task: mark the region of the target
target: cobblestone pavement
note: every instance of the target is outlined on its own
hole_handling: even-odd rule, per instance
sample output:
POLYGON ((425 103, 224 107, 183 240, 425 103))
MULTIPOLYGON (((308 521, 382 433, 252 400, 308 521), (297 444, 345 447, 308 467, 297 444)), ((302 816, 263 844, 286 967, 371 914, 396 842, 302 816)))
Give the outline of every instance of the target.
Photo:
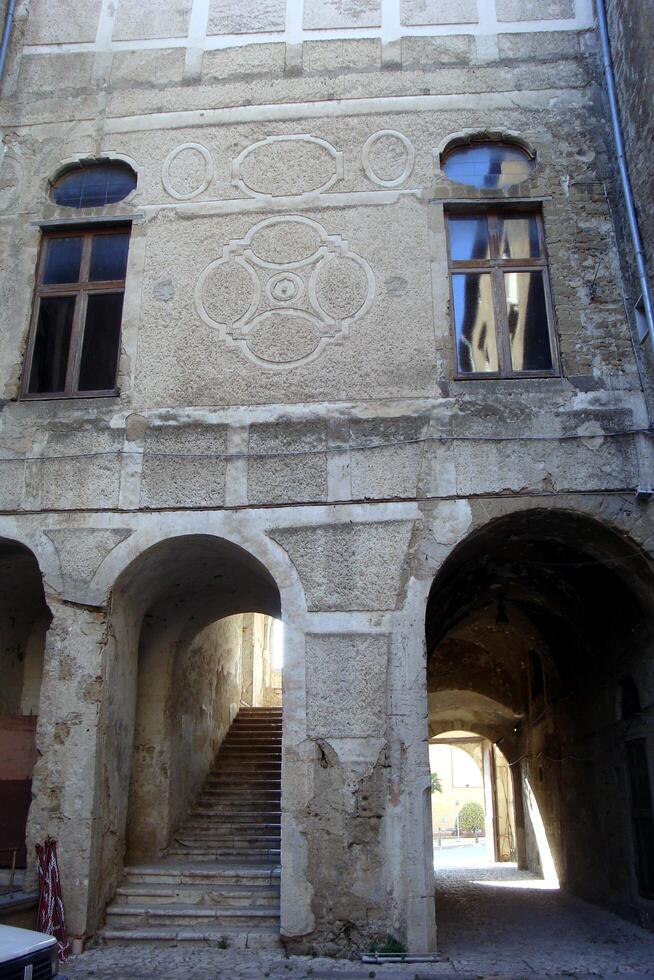
POLYGON ((529 873, 516 871, 514 867, 488 865, 482 868, 437 869, 437 899, 441 962, 432 964, 372 965, 319 958, 287 957, 280 953, 230 949, 138 946, 99 948, 72 959, 64 969, 72 980, 223 980, 258 980, 264 978, 298 980, 356 980, 373 977, 379 980, 428 980, 445 977, 467 980, 474 978, 602 977, 607 978, 654 978, 654 935, 597 908, 546 887, 529 873))

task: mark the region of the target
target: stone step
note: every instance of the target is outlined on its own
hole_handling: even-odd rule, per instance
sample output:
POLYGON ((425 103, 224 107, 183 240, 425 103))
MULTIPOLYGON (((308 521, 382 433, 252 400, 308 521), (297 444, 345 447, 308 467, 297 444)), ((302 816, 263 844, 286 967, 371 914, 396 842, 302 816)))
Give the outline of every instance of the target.
POLYGON ((105 928, 100 934, 101 941, 106 945, 123 945, 127 943, 140 943, 152 947, 176 945, 193 946, 212 946, 217 948, 252 949, 280 949, 279 928, 263 927, 239 931, 212 929, 194 929, 159 926, 151 928, 131 929, 117 929, 105 928))
POLYGON ((238 793, 228 794, 218 791, 204 795, 196 800, 194 813, 212 811, 238 814, 249 810, 253 812, 257 811, 280 812, 280 794, 236 794, 238 793))
POLYGON ((249 810, 264 812, 276 809, 277 814, 281 812, 279 795, 275 798, 266 793, 230 794, 217 792, 197 800, 191 815, 195 816, 203 813, 207 814, 216 812, 228 816, 233 814, 236 816, 249 810))
POLYGON ((240 714, 230 727, 229 731, 232 732, 237 730, 246 729, 276 730, 281 732, 283 729, 283 721, 282 717, 273 715, 264 717, 249 716, 240 717, 240 714))
POLYGON ((115 902, 119 905, 167 905, 173 903, 181 903, 185 905, 208 905, 234 907, 268 907, 279 906, 279 880, 265 884, 222 883, 218 885, 199 882, 183 884, 126 882, 116 890, 115 902))
POLYGON ((269 753, 281 756, 283 747, 282 740, 266 736, 261 737, 244 735, 240 736, 229 736, 229 740, 223 743, 220 750, 235 750, 251 752, 269 753))
POLYGON ((248 809, 234 805, 224 805, 216 801, 207 801, 206 807, 191 811, 188 820, 192 821, 197 820, 201 822, 205 822, 214 818, 240 823, 252 821, 258 823, 279 823, 281 818, 281 810, 273 805, 267 807, 255 805, 248 809))
POLYGON ((281 778, 271 773, 262 773, 245 771, 239 774, 235 772, 226 773, 222 773, 210 776, 207 780, 205 786, 210 787, 223 786, 228 785, 237 787, 242 785, 246 787, 252 786, 257 787, 261 784, 269 783, 272 786, 281 787, 281 778))
POLYGON ((268 926, 273 927, 279 923, 279 905, 267 906, 259 906, 252 908, 211 906, 207 905, 186 905, 182 903, 172 903, 168 905, 121 905, 113 903, 107 908, 107 928, 111 929, 148 927, 160 923, 165 926, 198 927, 208 926, 228 928, 246 929, 252 926, 268 926))
POLYGON ((267 729, 263 727, 255 728, 247 727, 232 727, 222 743, 236 741, 240 742, 250 740, 258 744, 265 741, 269 742, 274 745, 281 745, 283 737, 281 730, 271 729, 267 729))
POLYGON ((213 866, 205 861, 196 866, 185 860, 183 864, 166 863, 168 864, 128 866, 125 875, 125 884, 160 884, 165 886, 200 885, 207 885, 217 889, 230 885, 241 884, 248 886, 262 886, 279 882, 279 867, 267 865, 259 867, 232 861, 213 866))
POLYGON ((167 855, 181 857, 193 861, 219 861, 223 859, 234 860, 249 864, 279 863, 280 857, 280 848, 264 848, 250 847, 218 848, 199 846, 186 846, 174 844, 167 849, 167 855))
POLYGON ((279 835, 281 822, 279 818, 275 820, 270 818, 259 820, 250 815, 245 819, 234 819, 223 814, 213 814, 208 818, 203 819, 195 816, 191 819, 186 821, 180 832, 185 834, 215 830, 220 830, 221 832, 238 834, 251 828, 253 833, 264 834, 271 833, 279 835))
POLYGON ((219 833, 209 832, 205 834, 177 835, 170 846, 175 847, 208 849, 212 848, 231 852, 236 850, 251 849, 262 850, 279 849, 281 842, 280 835, 254 836, 236 835, 232 836, 219 833))
POLYGON ((268 715, 278 715, 281 717, 283 709, 282 706, 249 706, 245 705, 240 707, 238 712, 237 717, 244 717, 250 715, 261 717, 268 715))
POLYGON ((231 729, 246 727, 276 727, 281 729, 283 724, 283 720, 281 716, 276 715, 264 716, 258 716, 246 715, 242 717, 239 714, 232 724, 231 729))
POLYGON ((203 790, 203 794, 212 792, 223 794, 226 799, 237 797, 244 799, 253 794, 277 793, 281 795, 281 780, 269 777, 252 777, 240 780, 224 777, 206 784, 203 790))
POLYGON ((192 944, 261 948, 279 948, 279 883, 280 877, 282 724, 281 709, 241 709, 220 749, 215 764, 191 810, 159 864, 128 866, 113 903, 107 908, 107 924, 100 936, 105 943, 192 944))
POLYGON ((234 773, 238 774, 254 772, 267 773, 281 773, 281 768, 282 764, 280 759, 275 759, 265 758, 259 759, 242 756, 239 752, 221 757, 221 761, 220 768, 209 773, 208 779, 221 775, 226 772, 234 773))

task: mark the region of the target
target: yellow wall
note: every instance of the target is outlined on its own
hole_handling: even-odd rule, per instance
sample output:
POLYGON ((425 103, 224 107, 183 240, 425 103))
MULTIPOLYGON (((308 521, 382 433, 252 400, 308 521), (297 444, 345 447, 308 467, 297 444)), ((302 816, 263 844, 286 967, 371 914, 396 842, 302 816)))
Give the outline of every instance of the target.
POLYGON ((484 796, 481 765, 481 741, 477 743, 466 743, 467 749, 447 744, 431 744, 429 750, 431 771, 437 773, 441 781, 442 793, 432 793, 432 819, 434 836, 438 835, 439 829, 446 833, 453 831, 456 824, 456 815, 464 804, 470 801, 479 803, 484 809, 484 796))

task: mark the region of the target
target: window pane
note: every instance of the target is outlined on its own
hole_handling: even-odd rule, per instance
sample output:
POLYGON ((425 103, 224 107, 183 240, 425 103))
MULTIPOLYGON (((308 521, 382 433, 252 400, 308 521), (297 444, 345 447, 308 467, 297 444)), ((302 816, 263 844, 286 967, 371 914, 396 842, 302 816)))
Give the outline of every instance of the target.
POLYGON ((125 278, 126 265, 129 242, 129 233, 121 234, 97 235, 93 238, 91 255, 89 279, 94 281, 121 280, 125 278))
POLYGON ((520 148, 490 142, 461 147, 450 152, 442 164, 443 170, 450 179, 456 182, 479 188, 500 188, 510 186, 526 179, 534 169, 534 161, 520 148))
POLYGON ((552 358, 548 325, 543 276, 542 272, 512 272, 504 274, 512 366, 514 371, 552 370, 552 358))
POLYGON ((59 179, 52 191, 53 199, 57 204, 69 207, 95 207, 118 202, 125 198, 136 185, 136 176, 128 166, 119 164, 108 164, 106 165, 94 165, 74 170, 59 179))
POLYGON ((482 372, 498 372, 498 362, 493 311, 491 278, 489 274, 468 273, 452 275, 456 345, 458 369, 461 373, 482 372))
POLYGON ((72 296, 58 297, 41 297, 39 309, 29 386, 29 393, 55 393, 64 392, 72 326, 76 297, 72 296))
POLYGON ((113 294, 89 294, 88 299, 78 389, 80 391, 110 390, 115 388, 123 299, 123 292, 113 294))
POLYGON ((525 215, 513 215, 500 218, 501 254, 502 258, 511 259, 534 258, 540 256, 540 246, 538 232, 538 223, 535 213, 525 215))
POLYGON ((83 237, 65 237, 61 238, 48 238, 43 282, 47 284, 70 283, 78 282, 83 243, 83 237))
POLYGON ((489 239, 487 218, 483 215, 477 216, 449 215, 448 224, 451 258, 455 260, 489 259, 489 239))

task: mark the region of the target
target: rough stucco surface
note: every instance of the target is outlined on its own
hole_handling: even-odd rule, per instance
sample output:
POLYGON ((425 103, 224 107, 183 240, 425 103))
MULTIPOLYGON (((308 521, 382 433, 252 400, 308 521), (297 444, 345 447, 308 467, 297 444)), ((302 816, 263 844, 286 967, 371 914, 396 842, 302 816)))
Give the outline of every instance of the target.
MULTIPOLYGON (((10 570, 16 540, 35 556, 31 576, 5 574, 0 609, 5 711, 40 710, 28 841, 57 836, 69 928, 96 934, 130 854, 158 855, 194 796, 239 701, 257 686, 253 671, 238 678, 235 616, 282 614, 285 623, 281 934, 291 950, 348 955, 392 934, 417 953, 435 949, 428 732, 466 723, 502 745, 535 791, 566 886, 644 922, 649 914, 635 882, 621 742, 591 742, 607 759, 594 774, 538 760, 614 721, 618 660, 637 676, 644 704, 654 698, 647 613, 627 636, 597 617, 614 613, 605 582, 602 602, 565 600, 577 581, 533 572, 551 559, 532 552, 531 564, 501 560, 501 535, 476 557, 488 574, 488 608, 475 605, 474 574, 458 583, 467 608, 435 651, 424 644, 430 585, 456 549, 504 516, 510 543, 532 509, 545 551, 573 514, 578 567, 633 568, 631 544, 649 567, 654 527, 648 506, 633 490, 653 482, 647 410, 623 301, 628 259, 609 204, 616 198, 589 3, 449 0, 384 0, 369 1, 110 3, 33 0, 19 8, 2 94, 0 133, 0 561, 10 570), (556 377, 463 380, 455 376, 446 216, 449 208, 511 206, 542 207, 557 352, 556 377), (42 228, 71 222, 132 221, 116 396, 35 401, 20 397, 42 228), (450 182, 440 156, 452 141, 485 135, 526 145, 536 161, 530 179, 498 193, 450 182), (126 159, 139 175, 135 192, 122 201, 76 215, 52 202, 48 186, 64 164, 88 157, 126 159), (578 697, 567 714, 532 717, 524 665, 535 646, 550 660, 552 690, 563 695, 578 648, 599 622, 601 696, 578 697), (591 817, 602 813, 601 781, 614 801, 596 826, 607 861, 598 862, 591 817)), ((629 151, 646 242, 651 245, 649 6, 612 1, 610 9, 629 151)), ((521 861, 540 866, 533 813, 516 812, 521 861)), ((629 584, 645 611, 652 580, 639 571, 629 584)))

